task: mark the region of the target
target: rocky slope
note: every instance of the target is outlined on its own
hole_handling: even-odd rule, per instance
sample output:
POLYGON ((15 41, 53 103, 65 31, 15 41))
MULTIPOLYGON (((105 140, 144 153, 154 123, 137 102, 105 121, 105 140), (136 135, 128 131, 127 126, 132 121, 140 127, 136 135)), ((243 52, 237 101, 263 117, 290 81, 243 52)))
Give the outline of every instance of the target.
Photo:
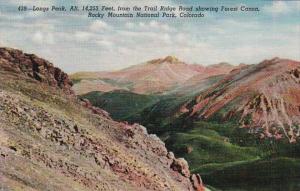
POLYGON ((9 72, 17 73, 21 73, 38 81, 47 83, 51 86, 58 87, 64 90, 67 94, 72 94, 73 92, 71 89, 72 83, 67 74, 60 70, 59 68, 55 67, 49 62, 40 58, 35 55, 31 54, 25 54, 21 51, 7 48, 0 48, 0 52, 1 66, 2 70, 5 70, 9 72))
POLYGON ((179 86, 185 82, 191 81, 192 85, 205 78, 215 75, 226 74, 235 67, 224 63, 223 64, 207 67, 195 64, 187 64, 172 56, 168 56, 164 58, 152 60, 142 64, 133 66, 119 71, 111 72, 81 72, 73 74, 71 77, 74 81, 80 81, 75 84, 73 88, 77 94, 81 95, 93 91, 101 91, 106 92, 118 89, 125 90, 140 94, 161 93, 168 91, 179 86))
POLYGON ((172 153, 167 151, 163 143, 154 135, 148 135, 144 127, 137 124, 130 125, 113 121, 104 110, 91 106, 87 100, 78 100, 73 94, 68 76, 50 63, 34 55, 25 54, 18 50, 1 48, 0 53, 0 179, 0 188, 6 190, 121 190, 204 190, 201 179, 199 175, 191 175, 188 169, 188 165, 184 159, 176 159, 172 153))
POLYGON ((217 64, 206 66, 208 67, 203 67, 203 70, 198 74, 192 77, 186 81, 180 86, 185 87, 193 87, 197 85, 202 83, 202 81, 210 77, 215 76, 225 75, 227 74, 234 69, 241 67, 241 65, 239 66, 234 66, 230 64, 224 62, 222 63, 217 64))
POLYGON ((286 138, 291 142, 295 142, 300 135, 300 63, 295 61, 283 59, 275 58, 270 60, 266 60, 257 65, 244 66, 233 71, 222 80, 210 88, 190 102, 186 104, 182 110, 188 113, 192 117, 198 119, 208 119, 217 115, 226 121, 234 118, 238 118, 241 127, 248 128, 252 132, 262 137, 272 137, 276 139, 286 138))

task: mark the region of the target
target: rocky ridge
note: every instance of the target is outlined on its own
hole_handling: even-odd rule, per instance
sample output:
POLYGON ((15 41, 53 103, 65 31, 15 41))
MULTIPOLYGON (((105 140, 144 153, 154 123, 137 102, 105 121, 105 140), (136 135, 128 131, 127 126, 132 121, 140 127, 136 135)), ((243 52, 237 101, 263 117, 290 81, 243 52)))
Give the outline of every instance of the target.
POLYGON ((154 135, 148 135, 145 128, 137 124, 131 125, 113 121, 105 111, 92 106, 85 100, 78 100, 73 94, 68 76, 50 63, 34 55, 24 54, 20 50, 1 48, 0 53, 0 114, 0 186, 5 190, 128 190, 195 190, 200 191, 204 190, 200 175, 190 175, 187 162, 183 159, 176 159, 172 153, 167 151, 163 143, 154 135))
POLYGON ((270 60, 266 60, 256 65, 245 66, 233 70, 220 81, 190 102, 184 105, 184 112, 189 114, 189 116, 204 119, 208 119, 222 111, 222 120, 226 121, 239 116, 240 127, 247 128, 252 132, 259 135, 262 138, 268 137, 277 139, 286 138, 291 142, 296 142, 300 135, 300 112, 299 108, 300 104, 300 80, 299 76, 300 66, 300 62, 284 59, 275 58, 270 60))
POLYGON ((0 48, 0 54, 1 68, 8 71, 13 72, 17 74, 22 73, 38 81, 46 83, 51 86, 55 86, 60 88, 64 90, 67 94, 73 94, 73 91, 71 89, 72 85, 73 85, 67 74, 62 71, 62 70, 58 68, 53 66, 53 64, 45 60, 40 58, 33 54, 26 54, 19 50, 8 48, 0 48))

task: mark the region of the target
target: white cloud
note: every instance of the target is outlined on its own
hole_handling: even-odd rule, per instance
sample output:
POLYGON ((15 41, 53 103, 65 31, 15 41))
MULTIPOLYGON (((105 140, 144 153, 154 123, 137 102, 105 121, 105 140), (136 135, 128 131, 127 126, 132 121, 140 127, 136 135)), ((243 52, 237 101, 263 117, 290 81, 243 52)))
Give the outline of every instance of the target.
POLYGON ((168 24, 163 24, 163 23, 152 20, 149 24, 150 27, 161 30, 168 31, 170 30, 170 28, 168 24))
POLYGON ((4 46, 5 42, 4 44, 3 38, 2 40, 0 36, 0 46, 4 46))
POLYGON ((130 49, 127 47, 117 47, 116 50, 119 54, 126 56, 130 55, 131 53, 132 55, 132 49, 130 49))
MULTIPOLYGON (((297 25, 290 27, 289 30, 296 33, 300 34, 300 24, 297 24, 297 25)), ((299 38, 300 38, 300 37, 299 36, 299 38)))
POLYGON ((160 21, 150 20, 152 21, 144 22, 139 22, 135 23, 129 22, 125 23, 125 28, 137 31, 158 31, 167 32, 172 30, 172 28, 166 23, 158 22, 160 21))
POLYGON ((125 27, 129 29, 133 29, 135 26, 135 24, 131 22, 127 22, 125 25, 125 27))
POLYGON ((124 30, 126 31, 117 31, 116 38, 118 37, 124 41, 125 41, 124 44, 131 45, 135 47, 146 46, 152 47, 157 47, 162 48, 162 47, 172 43, 172 41, 170 33, 164 32, 156 33, 158 32, 153 31, 145 32, 147 31, 140 32, 142 31, 128 31, 124 30))
POLYGON ((285 14, 291 11, 294 8, 291 5, 292 3, 287 4, 286 2, 282 1, 273 1, 271 6, 269 5, 264 7, 264 9, 265 11, 274 15, 285 14))
POLYGON ((95 20, 97 21, 92 22, 90 26, 90 30, 94 32, 99 32, 105 30, 109 28, 109 26, 106 22, 99 20, 95 20))
POLYGON ((141 29, 142 28, 146 27, 146 24, 143 22, 139 22, 138 25, 141 29))
POLYGON ((40 44, 43 43, 44 35, 40 32, 36 32, 33 36, 32 38, 33 42, 40 44))
POLYGON ((91 39, 93 35, 91 33, 84 31, 78 31, 74 33, 75 40, 76 40, 80 42, 87 41, 91 39))
POLYGON ((103 47, 110 47, 114 44, 110 41, 106 40, 98 40, 97 39, 96 44, 103 47))
POLYGON ((38 31, 34 33, 32 37, 32 41, 37 44, 41 44, 39 45, 46 44, 51 45, 55 43, 54 37, 52 33, 48 32, 42 33, 44 32, 38 31))

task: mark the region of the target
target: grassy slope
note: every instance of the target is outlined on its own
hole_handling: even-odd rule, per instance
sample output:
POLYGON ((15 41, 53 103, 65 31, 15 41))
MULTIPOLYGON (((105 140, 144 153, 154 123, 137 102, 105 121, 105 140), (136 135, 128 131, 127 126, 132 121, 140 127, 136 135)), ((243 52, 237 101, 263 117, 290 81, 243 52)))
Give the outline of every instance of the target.
POLYGON ((93 105, 100 107, 109 112, 114 119, 119 120, 126 120, 129 118, 133 119, 138 118, 139 118, 139 113, 147 107, 157 102, 158 101, 158 97, 153 95, 150 96, 146 95, 137 94, 125 91, 114 91, 105 93, 101 92, 91 92, 80 97, 86 98, 86 99, 90 100, 93 105))
POLYGON ((284 142, 275 142, 272 140, 263 140, 255 139, 243 129, 235 129, 233 124, 220 124, 213 122, 197 122, 193 128, 179 132, 173 133, 167 136, 166 143, 168 148, 174 151, 178 156, 186 158, 190 165, 192 172, 201 174, 204 181, 208 184, 223 190, 228 190, 233 191, 237 190, 244 191, 257 190, 261 191, 282 190, 284 186, 288 190, 299 190, 300 186, 298 182, 300 178, 300 170, 299 145, 290 145, 284 142), (241 138, 244 142, 240 143, 241 138))
MULTIPOLYGON (((200 122, 195 124, 195 127, 191 129, 184 132, 177 132, 173 134, 166 140, 167 146, 174 150, 177 154, 186 158, 190 162, 192 170, 196 172, 209 173, 221 167, 220 165, 233 165, 237 162, 252 160, 258 159, 261 155, 260 151, 257 148, 249 146, 241 146, 234 143, 229 136, 224 136, 229 132, 224 132, 224 129, 220 129, 221 125, 212 123, 208 122, 200 122)), ((225 124, 221 126, 225 127, 230 128, 230 124, 225 124)))

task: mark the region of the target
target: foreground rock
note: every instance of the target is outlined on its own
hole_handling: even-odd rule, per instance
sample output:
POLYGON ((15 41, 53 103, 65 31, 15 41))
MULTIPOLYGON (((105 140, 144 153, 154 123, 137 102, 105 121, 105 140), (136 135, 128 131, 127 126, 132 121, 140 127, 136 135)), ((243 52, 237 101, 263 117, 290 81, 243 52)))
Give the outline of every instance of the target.
POLYGON ((138 124, 130 125, 113 121, 105 111, 91 106, 86 100, 77 100, 70 89, 71 85, 67 75, 57 68, 53 67, 50 63, 34 55, 24 54, 19 50, 0 48, 0 183, 0 188, 6 190, 110 190, 165 190, 203 190, 203 186, 199 175, 190 176, 187 164, 181 159, 176 159, 172 153, 168 152, 163 143, 155 135, 148 135, 146 129, 138 124))

